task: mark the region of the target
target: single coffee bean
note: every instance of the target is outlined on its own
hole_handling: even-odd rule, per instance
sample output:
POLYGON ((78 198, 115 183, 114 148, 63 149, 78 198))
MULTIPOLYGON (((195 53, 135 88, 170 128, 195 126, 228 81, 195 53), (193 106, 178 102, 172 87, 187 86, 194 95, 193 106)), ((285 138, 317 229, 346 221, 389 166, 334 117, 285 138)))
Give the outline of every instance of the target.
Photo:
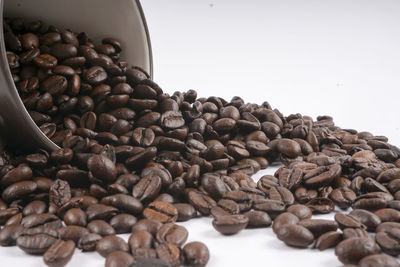
POLYGON ((178 216, 178 212, 176 208, 171 204, 166 202, 158 201, 154 201, 149 204, 148 207, 143 210, 143 216, 148 219, 159 221, 162 223, 167 223, 174 222, 177 220, 178 216))
POLYGON ((181 258, 180 250, 177 246, 169 243, 164 243, 157 246, 156 249, 157 254, 158 258, 167 262, 173 266, 178 266, 180 263, 180 256, 181 258))
POLYGON ((177 209, 178 215, 177 221, 180 222, 189 220, 195 217, 196 217, 197 213, 195 209, 192 205, 185 203, 177 203, 173 206, 177 209))
POLYGON ((77 247, 83 251, 85 252, 88 251, 93 251, 96 249, 96 245, 98 241, 100 241, 103 237, 97 234, 93 233, 88 233, 80 237, 79 241, 78 239, 77 247))
POLYGON ((148 232, 154 235, 156 234, 163 224, 161 222, 149 219, 142 219, 140 220, 132 226, 132 233, 134 233, 136 231, 143 230, 148 232))
POLYGON ((314 240, 314 237, 312 233, 306 228, 300 225, 292 224, 285 224, 287 225, 283 225, 278 229, 277 233, 277 237, 286 244, 290 246, 299 247, 306 247, 310 245, 314 240))
POLYGON ((288 212, 285 212, 279 215, 275 218, 273 223, 272 228, 275 234, 277 234, 278 231, 281 226, 288 224, 296 224, 300 221, 298 217, 293 214, 288 212))
POLYGON ((127 243, 121 238, 117 236, 113 235, 109 235, 98 241, 96 245, 96 250, 101 256, 106 257, 112 252, 117 251, 122 251, 127 252, 129 251, 129 247, 127 243))
POLYGON ((328 232, 327 232, 318 237, 316 241, 315 246, 317 248, 321 251, 325 250, 329 248, 334 247, 340 242, 342 241, 343 237, 341 233, 334 231, 330 231, 328 232))
POLYGON ((226 215, 224 216, 218 216, 214 219, 212 223, 214 228, 219 232, 225 235, 229 235, 236 234, 247 226, 249 220, 247 216, 241 215, 226 215))
POLYGON ((87 229, 92 233, 94 233, 98 234, 102 236, 115 235, 116 233, 115 229, 109 224, 107 222, 100 220, 93 220, 87 225, 87 229))
POLYGON ((299 204, 296 204, 292 205, 287 208, 287 212, 289 212, 295 215, 301 220, 306 219, 310 219, 312 215, 312 210, 308 207, 304 205, 299 204))
POLYGON ((376 234, 376 241, 384 252, 391 255, 396 256, 400 255, 400 229, 396 228, 392 228, 385 231, 381 231, 376 234))
POLYGON ((56 242, 44 253, 43 258, 44 263, 49 266, 65 266, 70 260, 71 259, 75 249, 75 243, 72 241, 67 241, 59 240, 56 242))
POLYGON ((254 211, 248 211, 242 214, 248 218, 248 221, 247 228, 252 228, 265 227, 269 227, 267 226, 271 225, 272 221, 270 217, 267 212, 252 210, 254 211))
POLYGON ((61 239, 66 241, 70 240, 74 241, 75 244, 77 244, 80 238, 85 235, 89 234, 89 231, 85 228, 81 226, 71 225, 69 226, 63 227, 58 230, 59 234, 61 239))
POLYGON ((81 226, 85 227, 87 223, 87 218, 86 213, 82 210, 78 208, 73 208, 69 210, 64 214, 64 221, 66 225, 74 225, 81 226))
POLYGON ((126 252, 122 251, 113 251, 107 256, 105 264, 105 267, 120 267, 131 266, 131 265, 134 261, 134 260, 133 256, 126 252))
POLYGON ((307 219, 300 221, 298 224, 303 226, 309 230, 313 233, 314 237, 318 237, 324 233, 331 231, 336 231, 338 227, 339 226, 337 222, 332 220, 318 219, 307 219))
POLYGON ((136 217, 130 214, 122 213, 113 217, 109 222, 112 227, 113 228, 114 228, 117 234, 130 233, 133 226, 137 221, 136 217))
POLYGON ((208 262, 210 257, 209 252, 207 246, 200 242, 189 242, 183 247, 182 251, 184 258, 185 263, 190 266, 195 266, 200 267, 205 266, 208 262))
POLYGON ((35 235, 22 235, 17 238, 16 243, 18 247, 24 251, 29 254, 37 254, 41 255, 46 252, 46 250, 54 244, 57 240, 56 238, 46 234, 37 234, 35 235))
POLYGON ((379 249, 374 240, 370 238, 350 238, 345 240, 344 240, 337 245, 335 249, 335 254, 342 263, 347 264, 356 264, 363 258, 369 255, 376 254, 378 253, 379 249))
POLYGON ((156 235, 156 241, 160 243, 164 243, 168 242, 177 246, 180 247, 186 242, 188 235, 188 231, 182 226, 177 225, 173 223, 166 223, 159 229, 156 235))
POLYGON ((11 225, 7 225, 0 230, 0 245, 3 246, 15 246, 16 244, 16 240, 23 232, 24 228, 19 224, 9 224, 11 225))
POLYGON ((358 266, 363 267, 386 266, 389 267, 399 267, 400 265, 396 258, 390 256, 385 254, 378 254, 376 255, 370 255, 363 258, 359 261, 358 266))

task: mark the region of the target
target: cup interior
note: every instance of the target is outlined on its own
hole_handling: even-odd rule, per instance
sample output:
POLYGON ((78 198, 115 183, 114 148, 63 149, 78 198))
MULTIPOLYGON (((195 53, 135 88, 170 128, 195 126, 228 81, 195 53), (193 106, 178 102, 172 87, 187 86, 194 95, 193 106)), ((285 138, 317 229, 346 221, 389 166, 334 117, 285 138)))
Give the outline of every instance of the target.
POLYGON ((0 128, 5 131, 7 143, 12 143, 19 146, 23 145, 30 149, 39 147, 51 150, 59 148, 43 134, 30 117, 19 96, 8 67, 2 27, 3 17, 20 17, 28 20, 41 20, 61 28, 69 29, 75 32, 86 32, 95 43, 100 43, 103 37, 112 37, 120 41, 123 50, 121 54, 122 58, 132 65, 141 67, 152 76, 152 62, 151 45, 145 19, 139 0, 120 0, 116 1, 104 0, 34 0, 0 0, 0 22, 1 26, 0 39, 1 64, 0 69, 0 128))

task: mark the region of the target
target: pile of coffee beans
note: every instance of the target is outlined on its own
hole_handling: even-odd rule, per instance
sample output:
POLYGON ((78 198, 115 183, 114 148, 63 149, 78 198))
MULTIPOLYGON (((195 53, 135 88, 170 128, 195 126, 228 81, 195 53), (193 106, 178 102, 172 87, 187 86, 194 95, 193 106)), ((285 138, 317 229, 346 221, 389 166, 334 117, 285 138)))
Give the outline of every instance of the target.
POLYGON ((224 235, 236 234, 246 228, 271 226, 278 239, 290 246, 324 250, 333 247, 339 260, 348 266, 400 266, 395 258, 400 254, 400 149, 390 144, 386 137, 337 127, 330 116, 319 116, 315 122, 311 117, 298 114, 285 116, 265 102, 260 105, 248 103, 236 96, 229 101, 219 97, 198 97, 196 91, 166 93, 140 68, 130 66, 120 58, 121 44, 113 38, 104 38, 101 44, 94 44, 85 32, 78 34, 52 26, 44 27, 41 21, 28 22, 21 19, 4 19, 4 32, 8 62, 15 83, 24 105, 37 125, 61 149, 54 151, 39 150, 32 152, 9 150, 0 156, 0 246, 17 246, 27 253, 43 255, 44 263, 50 266, 64 266, 72 258, 75 248, 85 251, 96 251, 106 259, 105 266, 205 266, 210 258, 208 248, 201 242, 186 243, 189 231, 175 223, 201 216, 212 216, 214 229, 224 235), (273 175, 266 175, 256 182, 250 176, 278 160, 284 165, 273 175), (350 212, 337 212, 333 220, 312 219, 312 215, 334 212, 335 208, 350 212), (130 233, 128 243, 116 234, 130 233))

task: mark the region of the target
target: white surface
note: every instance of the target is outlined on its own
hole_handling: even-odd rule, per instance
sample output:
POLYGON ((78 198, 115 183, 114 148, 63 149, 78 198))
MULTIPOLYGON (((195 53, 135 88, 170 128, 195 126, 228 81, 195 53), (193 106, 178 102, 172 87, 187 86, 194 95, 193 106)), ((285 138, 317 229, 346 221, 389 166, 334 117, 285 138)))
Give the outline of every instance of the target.
MULTIPOLYGON (((379 0, 368 1, 322 0, 311 1, 223 0, 167 0, 143 0, 143 5, 150 31, 154 55, 155 79, 166 92, 172 93, 176 90, 197 89, 200 96, 218 95, 230 100, 233 95, 241 95, 246 101, 260 103, 266 100, 286 115, 297 112, 315 117, 319 115, 332 115, 338 125, 359 130, 368 130, 375 134, 388 136, 393 144, 400 145, 399 93, 400 83, 400 31, 400 2, 379 0)), ((234 236, 226 237, 219 235, 210 224, 210 219, 203 218, 184 223, 189 231, 189 239, 205 242, 211 251, 210 267, 223 266, 319 266, 330 267, 341 265, 334 255, 334 250, 320 251, 288 248, 275 237, 271 229, 245 230, 234 236)), ((31 267, 42 266, 41 258, 26 255, 16 248, 0 248, 1 267, 6 265, 31 267)), ((68 266, 103 266, 104 261, 100 255, 78 253, 68 266)), ((274 169, 267 169, 270 174, 274 169)))

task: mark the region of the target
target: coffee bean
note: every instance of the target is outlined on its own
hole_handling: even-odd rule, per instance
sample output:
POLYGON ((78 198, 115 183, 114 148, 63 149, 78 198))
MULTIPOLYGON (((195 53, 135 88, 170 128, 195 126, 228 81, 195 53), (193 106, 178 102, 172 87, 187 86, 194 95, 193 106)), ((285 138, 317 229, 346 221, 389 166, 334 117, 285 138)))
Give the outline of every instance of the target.
POLYGON ((142 201, 150 201, 156 198, 160 191, 161 190, 162 182, 161 178, 158 176, 152 176, 148 175, 141 178, 139 182, 133 187, 133 189, 132 193, 133 197, 137 198, 142 201))
POLYGON ((381 222, 380 218, 374 214, 368 211, 359 209, 356 209, 349 213, 349 215, 350 215, 358 220, 364 225, 366 226, 368 231, 374 231, 375 229, 381 222))
POLYGON ((313 233, 314 237, 318 237, 324 233, 331 231, 336 231, 338 227, 338 223, 332 220, 318 219, 306 219, 301 221, 297 224, 301 225, 309 230, 313 233))
POLYGON ((114 251, 107 255, 105 266, 106 267, 117 267, 132 266, 130 265, 134 262, 134 258, 129 253, 122 251, 114 251))
POLYGON ((247 228, 251 228, 266 227, 270 225, 272 221, 268 213, 261 211, 257 211, 253 210, 255 211, 249 211, 242 214, 248 218, 248 221, 247 228))
POLYGON ((274 233, 277 233, 279 229, 282 225, 291 224, 296 224, 299 222, 299 218, 292 214, 293 213, 284 212, 275 218, 272 227, 274 233))
POLYGON ((131 230, 133 226, 137 221, 136 217, 130 214, 123 213, 115 216, 109 222, 112 227, 113 228, 114 228, 117 234, 127 233, 131 232, 131 230))
POLYGON ((65 266, 70 260, 71 259, 75 249, 75 243, 72 241, 68 241, 58 240, 58 241, 48 248, 48 250, 44 253, 43 258, 44 263, 49 266, 65 266))
POLYGON ((287 208, 287 212, 289 212, 295 215, 301 220, 306 219, 310 219, 312 215, 312 213, 311 209, 304 205, 298 204, 294 204, 296 205, 291 205, 291 206, 287 208))
POLYGON ((16 244, 16 240, 23 232, 24 228, 19 224, 9 224, 11 225, 7 225, 0 230, 0 245, 3 246, 15 246, 16 244))
POLYGON ((177 221, 179 221, 180 222, 189 220, 193 218, 197 215, 197 213, 195 209, 192 205, 185 203, 177 203, 173 206, 177 209, 178 215, 177 221))
POLYGON ((168 242, 177 246, 180 247, 186 242, 188 235, 188 231, 182 226, 177 225, 173 223, 167 223, 162 226, 161 226, 156 235, 156 239, 158 243, 164 243, 168 242))
POLYGON ((190 191, 188 194, 188 199, 191 205, 193 205, 201 214, 206 215, 210 214, 210 211, 213 206, 216 206, 216 202, 209 196, 205 194, 198 192, 194 191, 190 191))
POLYGON ((29 254, 38 254, 40 255, 46 252, 53 244, 57 242, 56 238, 46 234, 38 234, 34 235, 22 235, 17 238, 16 241, 17 246, 25 252, 29 254))
POLYGON ((94 251, 96 248, 96 243, 102 239, 102 236, 99 235, 94 233, 88 233, 83 235, 79 238, 77 245, 78 248, 85 252, 88 251, 94 251))
POLYGON ((96 250, 101 256, 106 257, 111 253, 115 251, 120 251, 127 252, 129 251, 129 247, 127 243, 121 238, 114 235, 109 235, 98 241, 96 245, 96 250))
POLYGON ((78 208, 73 208, 69 210, 64 214, 64 221, 66 225, 76 225, 85 227, 87 223, 87 218, 86 213, 82 210, 78 208))
POLYGON ((241 215, 223 215, 225 216, 221 216, 215 217, 212 223, 214 228, 219 232, 225 235, 229 235, 236 234, 247 226, 249 220, 247 216, 241 215))
POLYGON ((100 155, 93 155, 93 156, 89 158, 88 163, 87 161, 89 171, 93 174, 93 176, 99 179, 104 182, 109 183, 111 183, 115 181, 117 177, 117 170, 114 163, 111 160, 104 156, 100 155))
POLYGON ((180 257, 181 257, 180 253, 180 249, 176 246, 172 244, 168 243, 164 243, 157 246, 156 250, 158 258, 167 262, 173 266, 178 266, 180 263, 180 257))
POLYGON ((116 194, 114 195, 113 195, 102 198, 101 203, 103 204, 112 206, 117 208, 122 211, 126 212, 130 214, 138 214, 143 210, 143 206, 141 202, 135 198, 128 195, 120 194, 116 194))
POLYGON ((306 247, 310 245, 314 240, 314 237, 312 233, 306 228, 300 225, 292 224, 287 224, 280 226, 277 232, 277 238, 286 243, 287 245, 297 247, 306 247))
POLYGON ((369 238, 350 238, 345 240, 344 240, 337 245, 335 249, 335 254, 342 263, 347 264, 356 264, 361 259, 369 255, 375 254, 379 251, 378 247, 373 239, 369 238))
POLYGON ((107 222, 100 220, 93 220, 87 225, 87 229, 92 233, 94 233, 98 234, 102 236, 115 235, 116 233, 115 229, 109 224, 107 222))
POLYGON ((61 239, 66 241, 70 240, 74 241, 75 244, 77 244, 81 237, 85 235, 89 234, 89 231, 85 228, 81 226, 70 225, 70 226, 63 227, 58 230, 61 239))
POLYGON ((342 241, 343 237, 341 233, 334 231, 330 231, 328 232, 327 232, 318 237, 316 241, 315 246, 317 248, 321 251, 325 250, 329 248, 334 247, 340 242, 342 241))
POLYGON ((184 258, 185 263, 191 266, 199 266, 197 267, 205 266, 208 262, 210 257, 209 252, 207 246, 200 242, 189 242, 183 247, 182 251, 184 258))
POLYGON ((134 232, 133 232, 129 238, 128 243, 131 250, 131 252, 134 256, 135 250, 136 250, 140 248, 151 248, 153 244, 154 240, 153 239, 153 235, 150 233, 144 230, 138 230, 134 232))
POLYGON ((396 267, 400 266, 396 259, 388 255, 384 254, 380 254, 378 255, 372 255, 364 257, 358 264, 361 267, 384 266, 391 267, 396 267))

